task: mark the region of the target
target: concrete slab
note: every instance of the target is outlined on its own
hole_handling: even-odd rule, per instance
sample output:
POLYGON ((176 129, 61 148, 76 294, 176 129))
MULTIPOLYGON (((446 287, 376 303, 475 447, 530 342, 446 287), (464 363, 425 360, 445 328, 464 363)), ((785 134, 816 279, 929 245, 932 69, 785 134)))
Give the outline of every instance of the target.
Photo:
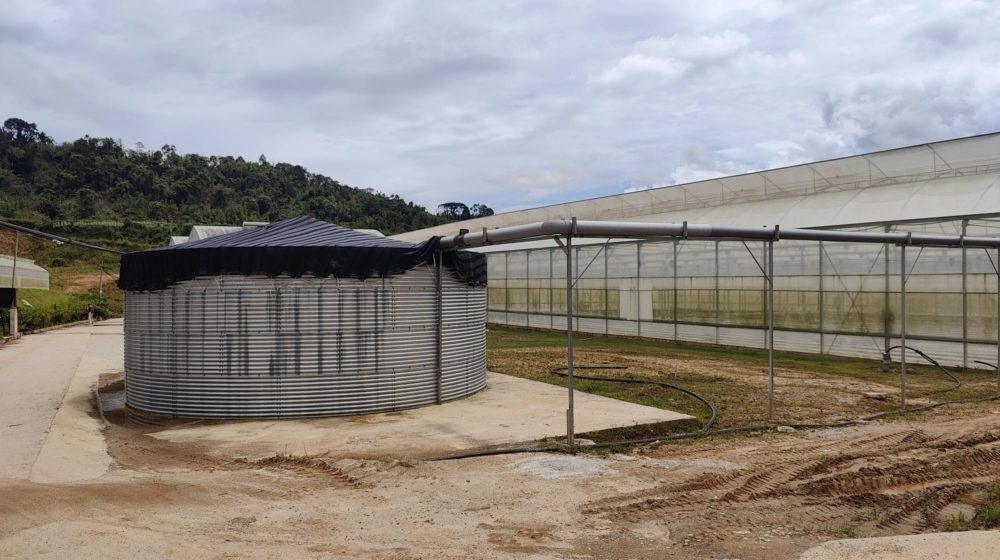
POLYGON ((102 430, 103 424, 92 408, 93 391, 102 373, 116 373, 122 371, 123 351, 123 337, 121 331, 121 320, 91 327, 77 327, 91 333, 86 348, 66 391, 62 404, 54 418, 48 435, 30 472, 30 481, 47 483, 69 483, 95 479, 103 475, 111 464, 102 430))
POLYGON ((1000 531, 966 531, 968 532, 936 533, 900 536, 836 540, 826 542, 808 550, 801 555, 800 560, 843 560, 854 559, 877 560, 942 560, 951 559, 974 560, 993 560, 997 558, 1000 547, 1000 531))
MULTIPOLYGON (((369 457, 383 455, 422 457, 454 451, 529 441, 565 433, 566 390, 557 386, 490 372, 486 389, 466 399, 418 409, 357 417, 301 420, 245 421, 173 428, 150 434, 157 438, 178 443, 196 444, 208 452, 223 456, 264 457, 276 454, 315 454, 329 452, 338 456, 369 457)), ((686 420, 692 417, 683 414, 579 392, 575 399, 577 433, 640 424, 686 420)))
POLYGON ((95 337, 106 339, 98 352, 117 354, 117 362, 121 364, 122 326, 119 320, 100 323, 94 326, 78 326, 25 336, 0 351, 0 440, 3 444, 0 456, 0 477, 17 478, 28 478, 34 464, 50 435, 50 431, 70 383, 86 354, 93 348, 91 344, 95 337))
POLYGON ((0 351, 0 440, 3 444, 3 451, 0 455, 0 478, 35 478, 35 472, 44 480, 53 482, 79 480, 99 476, 105 471, 110 460, 107 455, 99 421, 89 415, 91 389, 97 382, 97 375, 104 371, 121 371, 123 340, 121 319, 98 323, 94 326, 82 325, 25 336, 0 351), (36 472, 36 464, 40 459, 44 465, 36 472))

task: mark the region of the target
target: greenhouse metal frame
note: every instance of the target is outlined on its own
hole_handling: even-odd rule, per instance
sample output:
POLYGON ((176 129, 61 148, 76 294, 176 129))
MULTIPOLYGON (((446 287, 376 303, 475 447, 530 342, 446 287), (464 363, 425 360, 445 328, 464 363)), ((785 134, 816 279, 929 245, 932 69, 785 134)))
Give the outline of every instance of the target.
MULTIPOLYGON (((728 240, 663 239, 606 241, 574 247, 575 275, 580 277, 573 294, 576 305, 575 327, 584 332, 764 348, 766 281, 753 261, 764 259, 764 244, 752 241, 748 251, 741 243, 728 240)), ((899 335, 899 251, 889 244, 781 240, 775 247, 776 345, 783 350, 862 357, 879 357, 899 335)), ((979 248, 922 246, 911 251, 908 270, 911 305, 908 336, 929 344, 928 350, 943 363, 975 368, 975 361, 993 358, 996 341, 996 276, 992 257, 979 248)), ((489 253, 489 316, 492 323, 553 329, 564 329, 565 297, 561 290, 565 257, 559 247, 522 249, 515 247, 489 253)), ((993 234, 1000 224, 992 219, 959 220, 957 235, 993 234)), ((923 231, 942 229, 940 222, 922 226, 923 231)), ((898 225, 878 228, 885 232, 897 231, 898 225)))
POLYGON ((551 238, 559 247, 512 250, 488 253, 491 279, 488 295, 489 320, 494 323, 566 330, 569 383, 567 437, 573 443, 573 332, 583 332, 705 342, 767 348, 769 356, 769 419, 774 409, 774 349, 867 356, 856 344, 870 338, 877 354, 888 354, 893 339, 899 341, 901 405, 905 408, 907 336, 938 345, 960 344, 962 364, 966 365, 971 355, 995 360, 1000 390, 1000 267, 1000 237, 990 237, 993 222, 962 219, 958 234, 942 234, 940 221, 921 231, 898 232, 884 225, 881 232, 767 228, 622 222, 578 222, 575 218, 468 233, 442 238, 442 248, 474 247, 551 238), (924 319, 908 325, 908 298, 924 319), (603 238, 603 242, 573 247, 573 238, 603 238), (970 311, 977 317, 977 337, 970 336, 970 311), (959 324, 942 311, 954 310, 958 300, 959 324), (947 330, 959 328, 960 336, 949 336, 947 330), (972 300, 992 306, 970 306, 972 300), (989 323, 991 335, 980 331, 989 323), (917 254, 907 259, 907 247, 917 254))

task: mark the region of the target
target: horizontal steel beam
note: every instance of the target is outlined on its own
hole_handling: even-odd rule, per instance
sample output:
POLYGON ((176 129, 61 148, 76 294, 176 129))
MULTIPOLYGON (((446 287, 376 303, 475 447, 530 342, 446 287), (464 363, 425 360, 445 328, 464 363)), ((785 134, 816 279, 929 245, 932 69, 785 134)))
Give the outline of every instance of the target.
POLYGON ((542 239, 559 236, 610 238, 638 238, 645 239, 668 238, 697 239, 770 240, 793 240, 868 243, 920 246, 955 247, 1000 248, 1000 237, 971 237, 960 235, 936 235, 915 233, 885 232, 862 232, 790 228, 781 230, 780 226, 766 227, 747 227, 715 226, 706 224, 585 221, 553 220, 516 226, 483 230, 444 237, 440 240, 441 249, 456 249, 542 239))

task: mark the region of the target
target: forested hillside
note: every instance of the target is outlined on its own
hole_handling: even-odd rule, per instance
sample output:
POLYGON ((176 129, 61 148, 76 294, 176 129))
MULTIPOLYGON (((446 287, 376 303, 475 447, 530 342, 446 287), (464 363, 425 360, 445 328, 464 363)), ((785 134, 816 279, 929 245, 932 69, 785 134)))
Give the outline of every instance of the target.
POLYGON ((84 137, 72 142, 56 143, 33 123, 10 117, 0 130, 0 217, 38 224, 63 224, 67 222, 105 220, 123 222, 151 221, 171 224, 179 233, 192 223, 238 224, 244 221, 272 221, 305 214, 350 227, 378 229, 389 234, 432 226, 449 221, 397 196, 350 187, 328 177, 312 173, 298 165, 268 162, 264 156, 252 162, 239 157, 180 154, 172 144, 153 150, 138 145, 126 149, 117 139, 84 137))

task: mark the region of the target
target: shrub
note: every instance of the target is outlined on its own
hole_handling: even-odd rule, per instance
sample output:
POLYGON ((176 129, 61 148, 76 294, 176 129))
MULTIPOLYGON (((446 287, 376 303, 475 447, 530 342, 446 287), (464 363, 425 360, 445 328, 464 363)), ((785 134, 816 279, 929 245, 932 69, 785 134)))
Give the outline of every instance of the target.
POLYGON ((986 489, 986 494, 983 501, 977 506, 973 520, 978 523, 980 527, 991 528, 1000 527, 1000 481, 996 481, 986 489))
POLYGON ((94 305, 95 319, 103 319, 113 316, 116 311, 111 309, 108 300, 102 301, 93 295, 75 294, 69 294, 45 290, 23 289, 17 291, 19 322, 22 330, 27 331, 87 319, 88 304, 94 305))

